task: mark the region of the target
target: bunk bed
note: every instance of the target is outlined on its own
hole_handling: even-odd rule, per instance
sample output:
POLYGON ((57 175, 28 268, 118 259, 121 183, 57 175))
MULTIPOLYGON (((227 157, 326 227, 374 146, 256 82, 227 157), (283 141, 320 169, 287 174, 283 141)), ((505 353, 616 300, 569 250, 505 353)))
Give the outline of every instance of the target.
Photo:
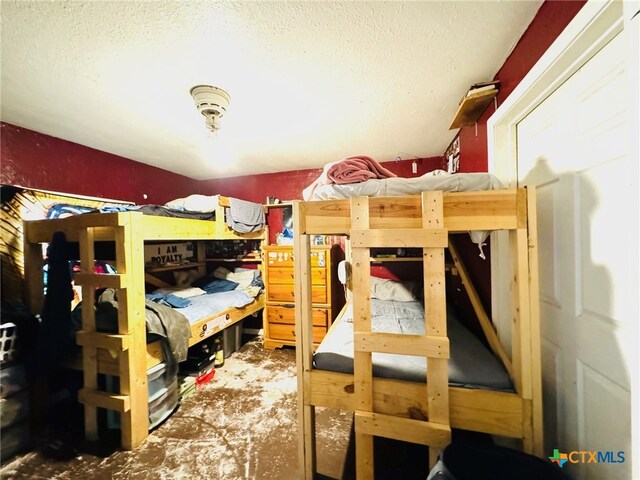
POLYGON ((542 455, 542 413, 539 330, 535 192, 532 188, 458 192, 427 191, 417 195, 387 197, 363 196, 294 203, 294 246, 296 259, 308 259, 310 236, 324 234, 349 236, 347 255, 351 269, 349 303, 341 314, 343 318, 336 321, 316 353, 313 344, 310 283, 311 271, 308 261, 296 261, 296 321, 299 428, 299 453, 302 478, 312 478, 315 471, 315 407, 330 407, 354 412, 357 478, 373 478, 373 436, 381 436, 429 446, 429 462, 433 466, 440 450, 451 441, 451 427, 519 439, 525 452, 542 455), (423 310, 423 331, 411 334, 380 332, 372 324, 372 315, 378 307, 371 299, 371 249, 385 247, 422 247, 424 295, 423 310), (503 347, 471 281, 458 252, 448 236, 451 232, 508 230, 513 273, 512 284, 503 286, 512 296, 512 342, 510 352, 503 347), (462 279, 494 358, 499 360, 509 383, 499 387, 450 381, 448 364, 453 341, 460 341, 450 324, 447 331, 447 306, 445 296, 445 248, 449 250, 462 279), (376 376, 381 370, 373 359, 381 354, 408 355, 426 358, 427 371, 416 373, 422 380, 376 376), (330 365, 334 350, 324 344, 349 323, 351 357, 349 366, 340 368, 330 365))
MULTIPOLYGON (((145 323, 145 283, 161 288, 169 285, 145 270, 144 251, 145 242, 255 239, 262 241, 268 232, 266 228, 241 234, 235 231, 225 221, 226 210, 233 200, 220 196, 208 220, 147 214, 137 211, 119 211, 108 213, 86 213, 54 219, 24 221, 24 243, 26 298, 32 312, 41 312, 44 301, 42 244, 50 242, 55 232, 64 232, 67 241, 79 243, 81 271, 74 275, 74 283, 82 287, 82 329, 76 333, 76 343, 82 347, 82 359, 79 366, 83 371, 83 387, 78 394, 79 401, 84 404, 85 432, 90 441, 98 438, 98 408, 120 412, 121 444, 124 449, 136 448, 149 434, 149 413, 147 379, 147 370, 165 360, 160 342, 147 343, 145 323), (118 294, 117 333, 97 332, 94 308, 97 288, 115 289, 118 294), (94 265, 96 258, 96 242, 111 242, 115 247, 115 274, 94 274, 94 265), (99 374, 119 376, 119 393, 110 393, 99 389, 99 374)), ((196 319, 189 318, 191 333, 188 344, 193 345, 250 315, 255 314, 264 307, 264 297, 261 293, 253 301, 239 308, 232 306, 196 319)), ((203 275, 206 271, 204 242, 196 242, 198 264, 164 268, 196 268, 203 275)))

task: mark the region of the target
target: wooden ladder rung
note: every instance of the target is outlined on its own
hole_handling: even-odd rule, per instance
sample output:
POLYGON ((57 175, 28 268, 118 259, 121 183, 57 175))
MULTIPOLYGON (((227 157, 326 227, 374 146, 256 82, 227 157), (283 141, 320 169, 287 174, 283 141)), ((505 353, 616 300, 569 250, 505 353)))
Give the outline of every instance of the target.
POLYGON ((369 332, 360 332, 356 331, 353 336, 354 340, 354 350, 364 352, 379 352, 393 354, 398 354, 420 356, 431 358, 449 358, 449 341, 448 337, 440 336, 399 334, 395 333, 369 332))
POLYGON ((90 332, 81 330, 76 333, 76 340, 77 344, 86 347, 101 348, 118 351, 124 351, 129 349, 130 335, 109 334, 98 332, 90 332))
POLYGON ((94 287, 113 288, 124 288, 125 283, 124 274, 105 274, 85 273, 79 272, 74 274, 74 282, 79 285, 94 287))
POLYGON ((116 394, 88 388, 81 388, 78 393, 78 398, 80 402, 86 405, 94 407, 99 407, 123 413, 130 411, 130 398, 128 395, 116 394))
POLYGON ((355 411, 355 429, 356 433, 379 436, 409 442, 426 445, 437 448, 442 448, 449 444, 451 439, 451 430, 450 425, 395 416, 363 411, 355 411))
POLYGON ((447 246, 448 242, 448 230, 439 228, 413 228, 409 229, 351 229, 350 234, 351 246, 357 248, 363 247, 372 248, 397 247, 434 248, 443 248, 447 246))

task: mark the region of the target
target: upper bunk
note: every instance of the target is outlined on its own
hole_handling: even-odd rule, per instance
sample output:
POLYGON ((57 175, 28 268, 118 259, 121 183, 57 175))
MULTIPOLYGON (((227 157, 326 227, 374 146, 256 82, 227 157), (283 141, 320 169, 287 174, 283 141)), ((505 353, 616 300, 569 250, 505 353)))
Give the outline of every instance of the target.
MULTIPOLYGON (((201 219, 203 215, 194 215, 193 218, 188 218, 189 213, 182 211, 182 217, 148 214, 136 210, 93 213, 86 213, 59 218, 25 221, 25 243, 45 243, 50 241, 54 232, 64 232, 68 241, 78 241, 79 234, 83 229, 92 228, 94 239, 98 241, 115 241, 115 227, 120 227, 135 223, 141 241, 215 240, 254 239, 263 239, 266 231, 264 228, 244 233, 236 231, 229 226, 226 220, 233 201, 232 197, 216 196, 217 200, 208 219, 201 219)), ((170 213, 170 209, 162 209, 163 215, 170 213)))
MULTIPOLYGON (((527 227, 527 188, 517 189, 500 189, 479 191, 443 192, 443 202, 444 228, 450 233, 461 233, 473 230, 491 231, 496 230, 513 230, 527 227)), ((351 205, 358 197, 324 200, 316 200, 296 203, 300 214, 302 231, 297 233, 311 235, 322 234, 349 235, 351 228, 351 205)), ((368 197, 370 229, 422 228, 422 195, 404 195, 398 196, 368 197)))

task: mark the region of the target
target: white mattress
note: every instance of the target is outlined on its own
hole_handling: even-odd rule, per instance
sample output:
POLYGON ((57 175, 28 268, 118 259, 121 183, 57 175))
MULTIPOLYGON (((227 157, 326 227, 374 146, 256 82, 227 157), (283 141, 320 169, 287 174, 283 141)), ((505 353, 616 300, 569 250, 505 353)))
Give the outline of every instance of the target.
POLYGON ((338 185, 334 184, 317 186, 309 200, 322 200, 346 198, 357 196, 367 196, 371 197, 386 196, 397 196, 418 194, 424 191, 434 191, 438 190, 450 192, 475 191, 490 190, 503 188, 502 184, 494 175, 487 173, 468 173, 448 174, 443 171, 434 171, 418 177, 408 178, 402 178, 398 177, 382 179, 373 179, 359 183, 338 185))

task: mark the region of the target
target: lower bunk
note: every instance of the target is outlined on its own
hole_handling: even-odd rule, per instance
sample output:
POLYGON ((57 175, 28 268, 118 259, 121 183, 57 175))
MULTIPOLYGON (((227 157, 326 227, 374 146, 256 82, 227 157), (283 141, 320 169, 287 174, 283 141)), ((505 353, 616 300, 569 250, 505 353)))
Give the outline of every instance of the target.
MULTIPOLYGON (((507 370, 488 348, 463 324, 454 306, 447 306, 447 329, 450 342, 449 375, 450 426, 454 428, 515 438, 525 437, 526 407, 522 398, 515 391, 507 370)), ((349 303, 333 325, 313 356, 313 368, 309 374, 308 398, 311 405, 353 411, 358 410, 355 399, 355 383, 353 375, 354 354, 352 309, 349 303)), ((373 406, 376 413, 418 420, 428 420, 428 404, 427 363, 424 357, 373 352, 373 406)), ((424 309, 421 302, 371 299, 372 332, 424 335, 424 309)))

